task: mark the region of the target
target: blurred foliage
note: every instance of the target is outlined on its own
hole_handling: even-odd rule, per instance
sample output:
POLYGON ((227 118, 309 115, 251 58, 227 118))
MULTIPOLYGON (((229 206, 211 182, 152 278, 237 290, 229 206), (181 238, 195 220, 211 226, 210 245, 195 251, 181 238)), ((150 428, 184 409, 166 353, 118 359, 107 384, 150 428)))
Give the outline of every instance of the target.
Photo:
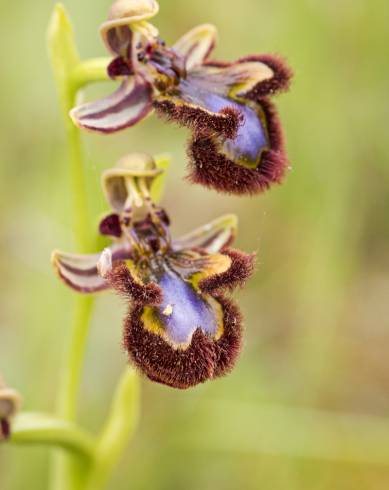
MULTIPOLYGON (((279 98, 293 169, 284 185, 253 199, 227 197, 184 183, 186 130, 164 125, 154 116, 133 130, 109 137, 84 135, 88 164, 89 205, 96 222, 106 207, 100 187, 100 172, 127 151, 169 152, 173 157, 163 203, 171 215, 177 235, 226 212, 237 212, 240 218, 239 247, 260 253, 257 275, 238 296, 246 317, 246 346, 239 365, 230 377, 181 393, 144 381, 143 412, 139 431, 110 487, 116 489, 252 490, 387 489, 389 484, 389 453, 380 436, 389 430, 382 419, 389 412, 388 315, 389 279, 389 150, 387 146, 389 10, 386 0, 241 0, 235 3, 218 0, 161 0, 161 12, 155 22, 169 44, 197 23, 212 22, 219 27, 217 57, 230 60, 251 52, 278 52, 285 55, 296 72, 292 92, 279 98), (376 458, 350 458, 359 445, 375 449, 376 458), (310 425, 310 413, 318 416, 310 425)), ((68 339, 72 294, 54 278, 49 259, 52 248, 73 249, 67 162, 64 155, 64 134, 45 46, 45 30, 54 3, 48 0, 2 2, 1 31, 3 54, 1 77, 0 264, 0 371, 24 396, 25 409, 53 410, 63 350, 68 339)), ((87 427, 95 430, 100 424, 117 378, 126 360, 120 345, 123 304, 111 295, 100 296, 95 312, 82 394, 81 418, 87 427)), ((48 455, 45 449, 0 447, 0 489, 7 490, 46 489, 48 455)), ((108 9, 110 0, 66 0, 65 4, 73 19, 82 57, 106 55, 97 30, 108 9)), ((102 83, 86 91, 89 98, 108 91, 102 83)))

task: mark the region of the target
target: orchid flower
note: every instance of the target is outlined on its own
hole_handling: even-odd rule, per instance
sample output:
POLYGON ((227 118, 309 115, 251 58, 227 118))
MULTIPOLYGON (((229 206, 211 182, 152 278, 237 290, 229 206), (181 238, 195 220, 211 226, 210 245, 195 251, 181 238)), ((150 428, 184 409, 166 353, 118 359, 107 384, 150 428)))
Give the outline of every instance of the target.
POLYGON ((280 183, 288 165, 278 113, 268 97, 288 88, 291 75, 290 69, 280 57, 266 54, 246 56, 234 62, 211 61, 210 56, 216 44, 216 28, 208 24, 198 26, 186 34, 171 47, 167 47, 160 37, 157 29, 147 21, 158 13, 159 7, 155 0, 118 0, 112 6, 108 20, 100 28, 105 45, 114 58, 107 68, 110 78, 120 81, 120 88, 107 98, 74 108, 71 112, 71 117, 78 126, 93 131, 111 133, 137 124, 154 110, 166 119, 187 127, 192 131, 188 152, 190 163, 189 180, 223 192, 238 194, 253 194, 266 190, 272 183, 280 183))
POLYGON ((90 255, 75 255, 57 251, 53 253, 53 264, 59 276, 68 286, 81 293, 92 293, 111 288, 123 296, 128 304, 128 309, 124 322, 123 344, 131 363, 152 380, 172 387, 184 389, 223 375, 230 371, 234 365, 241 347, 242 331, 242 319, 239 309, 226 293, 243 284, 253 271, 254 256, 229 248, 236 234, 236 218, 232 215, 224 216, 178 239, 171 239, 169 215, 151 201, 150 192, 153 181, 160 172, 152 158, 143 154, 132 154, 121 160, 115 168, 105 171, 103 175, 103 189, 113 211, 100 222, 100 232, 112 238, 113 244, 99 253, 90 255))

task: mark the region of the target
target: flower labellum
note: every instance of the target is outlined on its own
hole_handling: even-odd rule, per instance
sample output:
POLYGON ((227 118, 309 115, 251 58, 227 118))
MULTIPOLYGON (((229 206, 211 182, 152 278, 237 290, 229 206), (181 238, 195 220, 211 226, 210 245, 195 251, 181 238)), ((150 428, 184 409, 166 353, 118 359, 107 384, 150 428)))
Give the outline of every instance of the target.
POLYGON ((135 125, 154 110, 166 119, 187 127, 192 131, 188 152, 190 160, 190 180, 220 191, 235 194, 253 194, 266 190, 272 184, 281 182, 288 164, 280 122, 270 96, 287 89, 291 78, 291 70, 280 57, 268 54, 247 56, 234 62, 221 62, 208 59, 216 43, 216 28, 208 24, 198 26, 186 34, 170 48, 160 39, 157 29, 147 21, 158 13, 158 4, 153 0, 119 0, 112 6, 108 21, 102 25, 101 31, 106 47, 114 57, 108 68, 108 76, 121 82, 119 89, 107 98, 73 108, 71 116, 76 124, 88 130, 110 133, 135 125))
POLYGON ((1 377, 0 378, 0 442, 9 439, 11 432, 11 421, 18 411, 20 407, 21 401, 20 397, 16 391, 6 386, 1 377))
POLYGON ((236 234, 236 218, 232 215, 224 216, 178 239, 172 239, 169 230, 170 221, 165 211, 153 203, 150 196, 150 190, 153 180, 160 173, 152 157, 136 153, 121 160, 118 166, 103 173, 103 189, 113 211, 100 223, 100 232, 111 237, 114 243, 101 253, 92 255, 77 255, 53 252, 53 264, 60 278, 77 292, 90 293, 112 288, 128 301, 128 310, 124 323, 123 344, 131 362, 151 380, 173 387, 184 389, 226 374, 233 368, 241 347, 242 333, 242 319, 239 309, 226 293, 243 284, 253 271, 254 256, 229 248, 236 234))

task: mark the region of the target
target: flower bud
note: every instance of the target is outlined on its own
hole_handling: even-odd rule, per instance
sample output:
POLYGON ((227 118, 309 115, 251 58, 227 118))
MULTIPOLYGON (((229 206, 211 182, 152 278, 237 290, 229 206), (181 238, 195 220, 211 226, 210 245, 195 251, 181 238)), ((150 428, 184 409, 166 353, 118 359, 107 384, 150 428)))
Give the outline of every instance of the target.
POLYGON ((11 420, 16 414, 19 410, 21 402, 21 399, 19 395, 15 390, 8 388, 0 377, 0 442, 5 440, 10 437, 11 430, 10 423, 11 425, 11 420))

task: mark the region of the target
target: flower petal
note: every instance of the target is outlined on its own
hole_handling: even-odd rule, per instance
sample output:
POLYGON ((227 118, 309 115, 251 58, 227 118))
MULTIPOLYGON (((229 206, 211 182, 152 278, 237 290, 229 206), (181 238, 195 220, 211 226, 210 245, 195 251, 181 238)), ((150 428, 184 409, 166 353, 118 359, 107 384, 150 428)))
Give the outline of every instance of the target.
POLYGON ((193 288, 199 291, 199 283, 208 278, 217 275, 226 273, 231 268, 232 260, 229 256, 223 253, 209 254, 199 253, 201 252, 191 251, 183 251, 169 256, 168 261, 171 269, 175 270, 177 274, 187 281, 189 281, 193 288))
POLYGON ((131 60, 132 56, 133 48, 133 33, 128 25, 123 25, 114 27, 111 22, 107 22, 103 24, 100 30, 105 44, 108 50, 115 56, 123 57, 123 59, 127 60, 131 60))
POLYGON ((143 308, 138 306, 130 311, 125 323, 124 337, 123 342, 129 356, 130 362, 136 365, 150 380, 179 389, 186 389, 211 379, 213 375, 216 357, 213 341, 198 329, 193 336, 191 344, 186 350, 180 349, 175 349, 158 335, 146 330, 142 321, 143 308))
POLYGON ((267 189, 272 183, 281 181, 288 163, 283 143, 283 139, 278 117, 274 108, 263 95, 286 88, 291 76, 290 70, 278 57, 268 55, 250 57, 233 64, 214 62, 192 69, 179 84, 155 100, 154 105, 158 112, 169 119, 191 128, 194 134, 189 151, 194 167, 190 180, 224 192, 239 194, 254 194, 267 189))
POLYGON ((109 14, 109 22, 118 22, 125 21, 129 23, 138 22, 149 19, 157 15, 160 6, 156 0, 116 0, 112 5, 109 14))
POLYGON ((253 55, 243 58, 237 62, 238 64, 255 63, 263 64, 273 71, 273 76, 270 78, 261 80, 257 80, 257 83, 242 89, 238 95, 247 99, 256 100, 261 97, 277 93, 281 91, 286 91, 289 87, 293 72, 284 59, 279 56, 271 54, 266 54, 262 55, 253 55))
POLYGON ((163 339, 158 333, 146 328, 144 322, 145 316, 143 307, 138 306, 131 309, 125 322, 124 345, 129 355, 130 361, 136 365, 147 377, 153 381, 179 389, 187 389, 214 378, 219 377, 232 370, 241 348, 242 338, 242 320, 238 307, 231 301, 220 296, 213 300, 218 306, 220 314, 219 320, 222 326, 218 339, 206 334, 201 329, 197 329, 192 336, 190 344, 186 349, 174 347, 163 339))
POLYGON ((181 251, 187 249, 193 249, 200 248, 209 253, 217 253, 226 246, 232 243, 235 237, 237 229, 237 215, 229 214, 216 219, 208 224, 202 226, 178 239, 174 240, 173 247, 175 251, 181 251))
POLYGON ((109 236, 119 238, 122 236, 122 229, 120 221, 120 217, 117 213, 112 213, 101 220, 99 227, 100 234, 105 236, 109 236))
POLYGON ((130 31, 129 27, 133 28, 142 27, 147 32, 154 35, 158 34, 157 30, 150 24, 145 21, 157 15, 159 8, 158 3, 154 0, 117 0, 113 4, 110 10, 108 20, 101 25, 100 32, 107 47, 113 54, 120 54, 120 49, 123 45, 123 39, 127 36, 122 34, 126 31, 130 31))
POLYGON ((230 258, 230 265, 227 269, 223 270, 221 268, 212 275, 211 274, 200 277, 199 286, 201 290, 210 294, 216 291, 222 291, 228 289, 231 291, 238 286, 243 286, 247 279, 253 274, 256 255, 254 254, 247 254, 238 250, 230 249, 223 249, 223 256, 230 258))
POLYGON ((231 372, 238 358, 242 348, 243 327, 242 324, 242 315, 237 305, 231 300, 222 296, 217 296, 216 299, 223 307, 223 335, 216 341, 215 350, 216 356, 215 369, 213 374, 213 378, 221 377, 231 372))
POLYGON ((109 287, 105 279, 100 276, 97 269, 97 264, 101 255, 100 253, 88 255, 69 254, 58 251, 54 251, 52 255, 52 263, 59 277, 69 286, 78 292, 85 293, 92 293, 104 290, 109 287))
POLYGON ((220 139, 220 146, 224 146, 224 150, 227 156, 233 160, 241 160, 244 164, 256 167, 263 151, 269 149, 269 145, 265 115, 261 106, 255 102, 237 101, 222 93, 233 89, 223 82, 213 90, 209 80, 195 77, 188 77, 185 81, 183 79, 176 90, 176 95, 157 99, 154 103, 155 108, 165 113, 169 119, 176 121, 193 129, 196 136, 203 135, 211 135, 220 139), (162 104, 158 103, 161 99, 166 101, 162 104))
POLYGON ((70 287, 80 293, 95 293, 109 288, 113 286, 111 279, 112 272, 107 272, 102 278, 101 269, 101 262, 108 254, 110 262, 113 263, 113 271, 117 270, 121 267, 122 261, 131 259, 131 250, 119 243, 105 249, 102 253, 90 254, 71 254, 58 251, 57 250, 52 253, 52 264, 59 277, 70 287))
POLYGON ((199 329, 205 334, 216 340, 223 334, 222 313, 219 304, 212 297, 200 291, 198 284, 202 281, 212 276, 219 276, 231 268, 231 258, 227 255, 218 254, 208 255, 188 251, 175 254, 171 257, 166 257, 166 262, 160 262, 154 273, 153 281, 146 284, 139 278, 137 268, 132 261, 117 264, 106 276, 107 282, 118 292, 131 299, 131 304, 138 304, 144 307, 141 319, 145 329, 160 337, 175 349, 188 349, 195 331, 199 329))
POLYGON ((156 283, 152 283, 144 284, 136 274, 136 268, 132 262, 128 259, 127 264, 120 262, 114 266, 111 272, 107 274, 106 278, 110 285, 115 291, 129 299, 136 304, 145 305, 159 305, 162 301, 162 292, 156 283))
POLYGON ((145 307, 142 319, 145 329, 159 336, 176 349, 187 349, 196 330, 200 329, 205 334, 213 338, 219 338, 223 330, 220 306, 212 297, 201 294, 188 282, 173 271, 166 270, 158 282, 163 294, 161 306, 155 307, 145 307))
MULTIPOLYGON (((179 85, 164 93, 154 98, 153 106, 160 114, 166 116, 170 120, 188 127, 197 133, 208 132, 213 132, 229 138, 235 138, 238 127, 243 121, 242 106, 229 99, 227 95, 230 89, 227 79, 217 80, 213 83, 207 72, 214 69, 210 67, 206 68, 201 67, 188 74, 186 78, 181 80, 179 85)), ((215 70, 223 70, 216 67, 215 70)))
POLYGON ((85 104, 75 108, 70 113, 70 115, 76 125, 89 130, 105 133, 111 133, 132 126, 140 121, 147 116, 152 109, 152 89, 149 83, 139 77, 130 77, 121 84, 119 89, 107 98, 91 103, 85 104))
POLYGON ((163 169, 158 168, 155 159, 146 153, 131 153, 119 160, 115 167, 104 171, 102 175, 102 185, 105 196, 111 207, 116 213, 120 214, 132 207, 142 207, 144 203, 144 197, 141 190, 138 186, 139 184, 138 179, 143 179, 148 192, 154 180, 163 173, 163 169))
MULTIPOLYGON (((239 125, 243 122, 242 113, 227 100, 223 100, 223 103, 219 110, 214 111, 212 103, 199 99, 184 98, 182 95, 160 95, 154 99, 153 106, 156 110, 158 115, 164 117, 168 120, 189 128, 197 134, 201 134, 205 131, 220 134, 227 138, 235 138, 239 125)), ((210 99, 212 97, 218 97, 208 94, 210 99)))
POLYGON ((186 59, 186 69, 190 70, 196 66, 202 64, 207 58, 215 46, 217 37, 217 31, 214 25, 208 24, 204 24, 198 26, 187 33, 174 44, 173 48, 176 53, 185 57, 186 59))
POLYGON ((257 98, 288 89, 292 75, 292 71, 284 60, 277 55, 265 54, 263 55, 252 55, 241 59, 233 63, 214 61, 208 62, 191 70, 188 74, 187 79, 190 83, 209 91, 235 98, 247 98, 247 94, 252 100, 254 93, 257 98))
POLYGON ((275 73, 269 65, 260 61, 240 61, 240 62, 222 65, 218 63, 209 63, 191 71, 188 78, 193 83, 206 90, 211 90, 218 93, 232 97, 238 96, 242 96, 249 91, 262 82, 270 80, 274 77, 275 73))
POLYGON ((266 191, 273 183, 281 183, 288 165, 288 160, 285 152, 283 136, 278 116, 272 104, 266 99, 260 99, 262 116, 258 115, 254 119, 254 109, 248 106, 245 114, 250 115, 239 128, 237 137, 233 140, 201 135, 194 137, 190 144, 189 153, 192 164, 192 171, 189 177, 191 181, 220 191, 238 195, 245 194, 254 194, 266 191))

